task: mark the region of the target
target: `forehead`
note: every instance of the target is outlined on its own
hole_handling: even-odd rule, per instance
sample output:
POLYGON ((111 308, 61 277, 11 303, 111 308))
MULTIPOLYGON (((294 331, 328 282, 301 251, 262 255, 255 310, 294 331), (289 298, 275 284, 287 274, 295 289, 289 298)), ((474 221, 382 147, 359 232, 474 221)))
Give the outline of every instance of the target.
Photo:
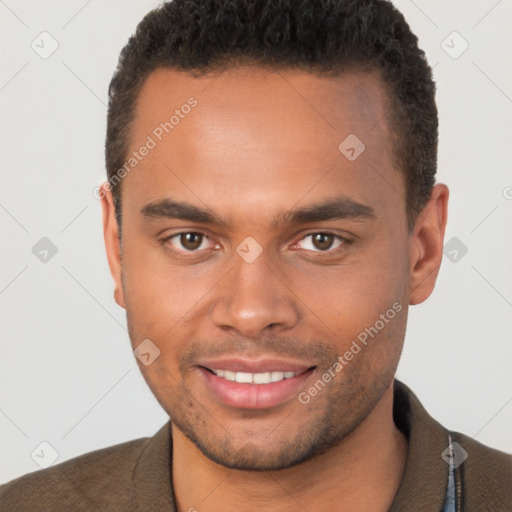
POLYGON ((140 92, 135 111, 136 129, 142 129, 147 132, 151 127, 167 118, 190 98, 195 97, 200 105, 201 122, 220 127, 225 124, 244 126, 251 122, 268 131, 273 125, 301 119, 308 122, 308 130, 296 128, 289 136, 311 135, 315 132, 321 134, 328 129, 341 132, 348 127, 361 135, 378 122, 381 129, 385 129, 386 123, 379 123, 386 115, 388 101, 383 83, 375 73, 356 71, 346 72, 337 77, 320 76, 301 70, 287 70, 273 71, 251 66, 241 66, 223 72, 197 77, 176 70, 158 69, 149 75, 140 92))
POLYGON ((247 209, 251 200, 275 203, 285 207, 295 203, 311 188, 310 198, 336 187, 360 201, 376 193, 376 172, 401 187, 401 177, 394 167, 390 134, 387 121, 388 99, 382 81, 374 73, 348 72, 336 77, 319 76, 300 70, 271 71, 250 66, 242 67, 197 78, 186 73, 168 69, 155 71, 149 75, 139 95, 131 135, 131 151, 136 151, 150 141, 152 148, 123 181, 123 202, 126 194, 134 201, 135 206, 170 195, 183 194, 196 202, 199 196, 211 205, 227 208, 233 196, 244 197, 247 209), (343 151, 353 146, 357 152, 364 150, 356 160, 350 160, 343 151), (223 205, 218 204, 219 193, 224 197, 223 205))

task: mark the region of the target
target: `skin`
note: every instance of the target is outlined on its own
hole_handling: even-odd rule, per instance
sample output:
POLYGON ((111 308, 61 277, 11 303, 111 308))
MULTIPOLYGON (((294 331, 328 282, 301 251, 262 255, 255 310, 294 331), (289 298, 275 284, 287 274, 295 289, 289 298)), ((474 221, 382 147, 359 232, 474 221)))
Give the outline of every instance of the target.
POLYGON ((139 364, 145 380, 173 422, 173 480, 178 510, 220 511, 373 510, 388 510, 399 487, 407 455, 407 440, 392 422, 392 386, 405 335, 408 305, 419 304, 431 295, 440 266, 447 213, 448 187, 438 183, 412 231, 407 228, 404 178, 392 155, 386 90, 377 75, 351 71, 335 78, 321 77, 302 71, 273 71, 242 67, 197 79, 174 70, 153 71, 140 93, 131 134, 131 151, 140 147, 157 126, 192 96, 199 102, 122 181, 122 251, 109 187, 103 187, 103 226, 108 259, 115 286, 115 301, 126 310, 132 348, 148 338, 160 349, 160 356, 147 366, 139 364), (275 407, 258 410, 225 406, 205 385, 197 367, 199 358, 220 356, 271 357, 304 362, 315 369, 299 391, 307 391, 350 347, 352 342, 396 303, 404 306, 319 393, 305 405, 294 396, 275 407), (374 215, 277 224, 272 221, 280 214, 341 197, 371 208, 374 215), (144 206, 167 198, 203 208, 224 220, 221 224, 141 215, 144 206), (337 148, 348 134, 356 134, 367 148, 355 161, 349 161, 337 148), (235 249, 249 236, 255 239, 263 251, 251 264, 242 259, 235 249), (180 232, 204 233, 199 249, 182 244, 180 236, 163 240, 180 232), (315 243, 315 234, 327 232, 337 236, 327 238, 327 246, 315 243))

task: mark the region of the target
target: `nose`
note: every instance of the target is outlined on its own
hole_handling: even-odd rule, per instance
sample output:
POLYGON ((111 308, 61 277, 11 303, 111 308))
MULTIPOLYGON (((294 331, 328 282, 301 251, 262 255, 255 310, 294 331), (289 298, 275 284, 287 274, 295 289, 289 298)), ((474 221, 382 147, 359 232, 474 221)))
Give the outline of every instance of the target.
POLYGON ((256 261, 249 263, 235 255, 234 267, 224 278, 216 289, 217 294, 211 314, 212 320, 216 326, 226 331, 231 331, 247 338, 255 338, 263 335, 265 330, 285 330, 294 327, 299 319, 299 311, 293 293, 285 283, 277 268, 273 268, 262 254, 256 261))

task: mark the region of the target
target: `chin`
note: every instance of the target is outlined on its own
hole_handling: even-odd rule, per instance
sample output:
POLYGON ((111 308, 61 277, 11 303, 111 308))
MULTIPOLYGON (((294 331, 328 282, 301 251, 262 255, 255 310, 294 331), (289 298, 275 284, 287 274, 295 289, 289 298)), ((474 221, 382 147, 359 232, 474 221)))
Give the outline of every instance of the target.
POLYGON ((224 431, 225 436, 221 439, 200 433, 191 428, 190 424, 174 421, 175 425, 202 453, 206 457, 215 463, 229 469, 247 471, 275 471, 293 467, 317 457, 340 443, 350 431, 342 430, 324 429, 313 427, 307 427, 297 431, 294 435, 290 435, 290 430, 281 430, 281 437, 272 434, 272 439, 261 436, 258 442, 237 438, 224 431))

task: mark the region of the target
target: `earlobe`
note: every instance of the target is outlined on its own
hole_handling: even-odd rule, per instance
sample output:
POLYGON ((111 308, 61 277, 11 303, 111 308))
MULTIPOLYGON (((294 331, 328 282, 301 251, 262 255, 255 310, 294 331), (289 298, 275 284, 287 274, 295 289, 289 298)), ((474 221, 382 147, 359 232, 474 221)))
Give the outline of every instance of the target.
POLYGON ((125 308, 125 302, 121 275, 122 271, 122 267, 121 263, 122 255, 119 239, 119 229, 116 217, 112 194, 108 183, 104 183, 100 188, 100 192, 102 209, 102 216, 104 239, 109 268, 114 281, 114 297, 118 305, 125 308))
POLYGON ((409 242, 410 280, 409 305, 415 305, 423 302, 432 294, 441 264, 443 253, 444 237, 447 220, 447 208, 449 192, 445 184, 436 184, 433 188, 431 197, 418 217, 409 242))

